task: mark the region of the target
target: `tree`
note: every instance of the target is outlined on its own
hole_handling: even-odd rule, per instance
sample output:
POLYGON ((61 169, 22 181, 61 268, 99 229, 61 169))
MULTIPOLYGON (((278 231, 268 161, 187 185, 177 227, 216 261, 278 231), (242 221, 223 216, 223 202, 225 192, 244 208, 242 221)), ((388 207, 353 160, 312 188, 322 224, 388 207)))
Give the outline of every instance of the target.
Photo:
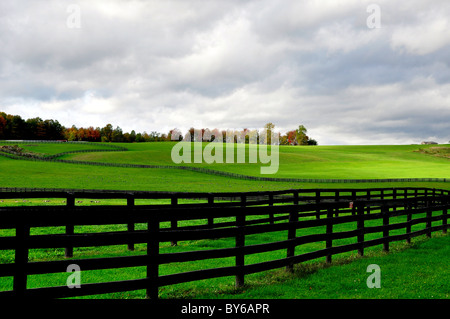
POLYGON ((122 129, 118 126, 113 130, 112 134, 112 138, 111 141, 116 142, 123 142, 124 138, 122 129))
POLYGON ((84 128, 82 127, 78 129, 77 136, 77 140, 79 141, 83 141, 87 139, 87 135, 84 128))
POLYGON ((74 124, 71 128, 67 129, 65 129, 64 134, 64 138, 69 141, 75 141, 77 137, 77 132, 78 130, 74 124))
POLYGON ((300 125, 298 129, 296 131, 296 139, 298 144, 301 145, 307 145, 308 137, 306 136, 307 130, 305 126, 301 125, 300 125))
POLYGON ((188 132, 188 133, 190 136, 190 141, 192 142, 194 141, 195 133, 195 128, 191 127, 188 132))
POLYGON ((275 126, 273 123, 267 123, 266 125, 265 123, 264 129, 266 130, 267 136, 267 144, 270 145, 271 145, 272 141, 272 133, 275 126))
POLYGON ((8 134, 7 138, 18 139, 24 139, 26 130, 26 122, 18 115, 7 115, 6 119, 7 121, 7 129, 9 134, 8 134))
POLYGON ((129 135, 129 142, 135 142, 136 140, 136 134, 134 130, 133 129, 129 135))
POLYGON ((287 131, 286 137, 288 146, 289 145, 296 145, 298 144, 296 138, 297 135, 297 131, 296 130, 292 130, 288 132, 287 131))
POLYGON ((207 129, 202 129, 202 135, 203 141, 209 142, 212 141, 212 134, 209 128, 205 128, 207 129))
POLYGON ((0 139, 3 139, 4 138, 4 134, 7 122, 6 121, 6 120, 2 114, 0 112, 0 139))
POLYGON ((112 140, 113 127, 111 124, 107 124, 104 128, 101 129, 101 138, 102 142, 111 142, 112 140))
POLYGON ((223 142, 223 138, 220 131, 218 130, 220 129, 214 128, 211 133, 211 141, 214 142, 223 142))
POLYGON ((45 133, 44 135, 44 139, 57 140, 62 139, 63 137, 63 133, 64 129, 62 125, 56 120, 50 119, 48 119, 44 121, 43 120, 43 124, 45 133))
POLYGON ((101 137, 100 128, 98 128, 98 127, 94 129, 91 125, 87 130, 87 135, 88 141, 94 142, 98 142, 101 141, 101 137))
POLYGON ((174 141, 181 141, 183 139, 182 132, 177 128, 175 128, 170 131, 168 136, 169 140, 174 141))

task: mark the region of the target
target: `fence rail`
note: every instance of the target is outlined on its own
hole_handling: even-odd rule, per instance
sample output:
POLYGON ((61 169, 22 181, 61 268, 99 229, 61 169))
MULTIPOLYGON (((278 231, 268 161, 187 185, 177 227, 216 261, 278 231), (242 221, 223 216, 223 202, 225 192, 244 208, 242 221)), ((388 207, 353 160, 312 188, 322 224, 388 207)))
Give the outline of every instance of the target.
POLYGON ((325 257, 327 262, 331 262, 333 255, 354 251, 363 256, 365 248, 380 245, 387 251, 391 242, 402 240, 410 242, 413 237, 423 235, 430 237, 433 232, 440 231, 447 232, 450 195, 448 190, 421 188, 378 188, 374 189, 304 189, 264 192, 228 193, 189 193, 53 190, 36 189, 16 192, 0 188, 0 198, 10 200, 14 199, 37 198, 65 199, 65 203, 52 206, 42 206, 0 207, 0 231, 13 228, 16 234, 0 237, 0 250, 14 250, 14 262, 0 264, 0 277, 13 277, 12 290, 0 291, 0 296, 61 298, 145 289, 149 298, 158 298, 159 288, 168 285, 219 277, 234 276, 236 287, 243 286, 247 275, 268 270, 285 267, 291 272, 294 265, 309 260, 325 257), (82 271, 134 267, 146 267, 146 276, 138 279, 96 283, 82 284, 80 289, 71 289, 67 286, 28 288, 27 284, 29 275, 65 272, 69 264, 77 264, 82 271), (73 258, 73 250, 80 247, 96 247, 112 245, 126 245, 131 252, 136 244, 145 244, 145 254, 99 258, 73 258), (234 246, 225 248, 165 253, 160 253, 160 243, 169 242, 173 245, 186 240, 213 240, 218 238, 228 238, 234 241, 234 246), (196 270, 172 274, 159 274, 160 266, 175 263, 232 257, 236 262, 231 266, 196 270), (29 262, 30 249, 65 248, 65 259, 29 262), (73 227, 84 225, 106 225, 125 224, 127 231, 76 233, 73 227), (245 262, 245 256, 285 249, 285 257, 251 264, 245 262), (267 234, 282 231, 285 237, 280 240, 249 245, 245 243, 247 236, 267 234), (126 199, 126 205, 80 206, 79 199, 126 199), (32 234, 32 228, 64 226, 66 232, 57 234, 32 234), (325 247, 296 255, 296 248, 306 244, 323 242, 325 247), (351 244, 335 245, 336 241, 350 238, 354 239, 351 244), (302 233, 313 227, 323 227, 324 232, 302 233), (207 221, 193 225, 185 222, 194 220, 207 221), (137 223, 147 225, 144 229, 134 229, 137 223), (150 203, 138 204, 141 199, 155 201, 150 203), (343 230, 338 226, 357 224, 343 230), (381 221, 376 226, 371 221, 381 221))

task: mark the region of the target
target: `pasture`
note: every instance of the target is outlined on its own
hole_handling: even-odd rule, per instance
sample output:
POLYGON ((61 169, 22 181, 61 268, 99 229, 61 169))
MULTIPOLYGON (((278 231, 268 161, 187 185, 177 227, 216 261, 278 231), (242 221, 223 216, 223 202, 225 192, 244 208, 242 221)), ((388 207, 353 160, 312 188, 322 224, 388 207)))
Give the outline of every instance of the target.
MULTIPOLYGON (((320 261, 313 261, 296 265, 293 274, 287 274, 282 270, 274 270, 250 275, 244 286, 236 290, 233 282, 226 277, 168 286, 160 290, 160 298, 368 298, 448 298, 448 235, 433 235, 432 239, 417 238, 412 244, 393 243, 389 254, 376 247, 370 248, 364 258, 350 252, 336 258, 331 266, 320 261), (361 269, 371 263, 385 264, 390 273, 389 290, 366 289, 362 278, 368 277, 361 269), (417 265, 434 265, 414 270, 423 277, 412 280, 408 260, 413 257, 417 265), (356 276, 350 274, 356 269, 360 269, 356 276), (405 282, 410 284, 405 295, 405 282)), ((137 168, 78 164, 47 161, 28 161, 0 156, 0 187, 130 190, 180 192, 229 192, 268 191, 291 189, 402 187, 422 187, 450 189, 449 182, 316 183, 255 181, 170 168, 137 168)), ((433 152, 419 151, 430 147, 419 145, 401 146, 330 146, 302 147, 280 146, 279 171, 272 177, 329 179, 435 178, 450 178, 450 172, 448 158, 437 156, 433 152)), ((77 153, 67 153, 57 158, 69 160, 109 163, 174 166, 169 155, 174 143, 164 143, 116 144, 129 149, 125 151, 77 153)), ((235 243, 232 238, 213 240, 188 240, 171 247, 170 243, 162 243, 159 250, 163 253, 173 253, 191 250, 230 248, 235 243)), ((83 282, 100 282, 119 278, 123 280, 137 278, 145 274, 145 266, 125 269, 109 269, 88 271, 83 276, 83 282)), ((122 246, 86 247, 75 249, 74 255, 89 258, 138 255, 146 252, 146 244, 137 244, 134 251, 125 251, 122 246)), ((21 147, 41 155, 52 155, 89 148, 93 150, 103 147, 95 144, 38 144, 24 143, 21 147)), ((208 164, 204 163, 179 164, 253 176, 260 176, 259 169, 262 164, 256 164, 242 163, 208 164)), ((162 274, 176 273, 181 270, 231 265, 233 258, 185 264, 166 264, 161 270, 162 274)), ((54 275, 30 275, 29 286, 33 287, 58 285, 67 278, 66 272, 54 275)), ((4 199, 0 207, 65 205, 60 199, 50 199, 47 203, 42 199, 15 200, 4 199)), ((31 261, 46 261, 62 258, 65 249, 58 248, 51 250, 34 250, 29 257, 31 261)), ((285 239, 285 232, 274 232, 261 237, 249 237, 248 242, 254 244, 285 239)), ((145 298, 145 291, 136 291, 94 296, 92 298, 145 298)), ((109 199, 96 203, 83 199, 75 206, 111 205, 125 205, 127 200, 109 199)), ((251 256, 246 262, 266 260, 279 257, 279 252, 270 252, 257 257, 251 256)), ((60 234, 64 229, 55 227, 51 229, 43 228, 34 229, 35 234, 60 234)), ((13 251, 2 251, 1 263, 9 263, 13 258, 13 251)), ((12 285, 11 278, 1 278, 0 291, 9 289, 12 285)), ((156 200, 139 200, 139 205, 152 205, 160 203, 156 200)), ((76 230, 82 232, 99 231, 94 225, 76 230)), ((101 231, 123 231, 123 226, 118 225, 101 231)), ((341 231, 351 231, 351 227, 342 225, 341 231)), ((298 254, 303 248, 307 252, 310 246, 296 248, 298 254)), ((145 229, 145 225, 136 224, 136 230, 145 229)), ((13 236, 6 230, 2 230, 2 236, 13 236)), ((311 235, 318 230, 310 229, 311 235)))

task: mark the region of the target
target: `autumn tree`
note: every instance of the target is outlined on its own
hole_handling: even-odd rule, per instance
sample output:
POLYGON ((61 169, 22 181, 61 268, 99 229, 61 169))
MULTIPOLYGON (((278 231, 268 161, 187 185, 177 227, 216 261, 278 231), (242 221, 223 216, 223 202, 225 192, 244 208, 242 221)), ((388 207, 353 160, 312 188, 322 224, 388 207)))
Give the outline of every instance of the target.
POLYGON ((182 132, 177 128, 175 128, 169 132, 168 137, 171 141, 181 141, 183 137, 182 134, 182 132))
POLYGON ((7 124, 6 120, 2 114, 0 112, 0 139, 1 139, 5 138, 4 133, 6 128, 6 124, 7 124))

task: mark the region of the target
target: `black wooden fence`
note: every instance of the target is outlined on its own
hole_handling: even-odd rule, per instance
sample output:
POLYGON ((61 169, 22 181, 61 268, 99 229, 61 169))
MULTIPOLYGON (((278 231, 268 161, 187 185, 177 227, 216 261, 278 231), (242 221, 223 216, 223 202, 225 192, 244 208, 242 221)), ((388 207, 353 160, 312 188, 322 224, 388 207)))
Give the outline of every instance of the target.
POLYGON ((330 263, 333 255, 356 250, 362 256, 366 247, 382 245, 384 250, 389 250, 389 242, 404 240, 408 242, 415 236, 424 235, 431 237, 432 232, 439 231, 447 232, 450 195, 448 190, 420 188, 376 188, 370 189, 302 189, 267 192, 221 193, 187 193, 92 191, 56 191, 0 192, 0 196, 3 200, 34 198, 65 199, 65 203, 51 206, 0 207, 0 229, 15 229, 14 235, 0 237, 0 250, 14 250, 14 262, 0 264, 0 277, 13 277, 12 290, 0 291, 0 297, 46 297, 55 298, 79 296, 145 289, 149 298, 158 298, 159 287, 181 283, 219 277, 234 276, 236 286, 243 286, 246 275, 284 267, 291 272, 295 264, 323 257, 330 263), (146 267, 146 277, 137 279, 97 283, 82 284, 80 289, 71 289, 66 285, 54 287, 26 288, 29 275, 65 272, 69 264, 77 264, 82 271, 134 267, 146 267), (146 244, 146 254, 100 258, 73 259, 73 248, 114 245, 127 245, 132 252, 135 244, 146 244), (160 242, 170 242, 175 246, 179 241, 218 238, 235 238, 235 247, 167 253, 160 253, 160 242), (159 274, 159 266, 168 264, 228 257, 236 259, 234 265, 165 275, 159 274), (46 248, 65 248, 66 259, 29 262, 29 250, 46 248), (74 233, 74 225, 104 225, 109 224, 127 224, 127 231, 84 233, 74 233), (269 233, 286 230, 287 236, 283 241, 246 245, 246 236, 269 233), (245 263, 245 256, 285 249, 286 257, 252 264, 245 263), (126 199, 126 205, 94 205, 80 206, 80 199, 126 199), (64 234, 30 235, 32 227, 64 226, 66 230, 64 234), (325 248, 295 255, 295 248, 303 244, 325 242, 325 248), (299 235, 299 231, 318 226, 325 226, 326 232, 299 235), (136 202, 141 199, 163 200, 167 202, 141 206, 136 202), (353 244, 333 245, 338 239, 357 238, 353 244), (336 226, 342 224, 357 225, 354 229, 342 231, 336 230, 336 226), (205 220, 205 224, 185 226, 184 221, 205 220), (134 229, 136 223, 144 223, 148 227, 143 230, 134 229), (397 216, 406 216, 406 221, 390 223, 397 216), (383 224, 376 226, 367 224, 373 220, 380 220, 383 224), (375 238, 367 239, 367 234, 381 234, 375 238), (169 222, 171 227, 161 227, 163 222, 169 222), (406 230, 400 234, 392 234, 396 230, 406 230))

